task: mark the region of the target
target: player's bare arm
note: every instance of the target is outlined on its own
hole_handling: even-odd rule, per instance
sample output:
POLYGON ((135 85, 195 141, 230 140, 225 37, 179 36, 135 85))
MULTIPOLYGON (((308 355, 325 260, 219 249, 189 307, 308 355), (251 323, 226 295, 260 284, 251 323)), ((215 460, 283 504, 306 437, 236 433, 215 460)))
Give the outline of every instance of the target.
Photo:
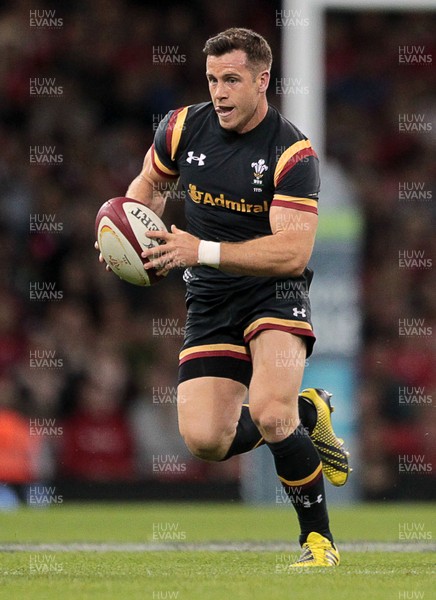
MULTIPOLYGON (((224 242, 220 244, 220 255, 219 268, 226 272, 239 275, 295 277, 302 274, 310 258, 313 248, 317 224, 317 214, 278 207, 272 207, 270 213, 271 235, 243 242, 224 242)), ((144 251, 142 257, 150 260, 145 265, 145 269, 162 267, 166 269, 198 265, 200 239, 172 225, 171 232, 148 232, 149 237, 163 239, 166 243, 158 248, 144 251)))
POLYGON ((314 244, 318 218, 316 214, 279 207, 271 207, 270 214, 271 235, 240 243, 222 243, 220 255, 220 269, 233 274, 242 275, 292 277, 296 277, 302 274, 308 263, 311 256, 314 244))
POLYGON ((136 200, 145 204, 159 216, 163 214, 165 207, 166 200, 165 187, 170 181, 175 181, 172 179, 166 178, 157 173, 153 167, 151 155, 153 150, 150 148, 145 156, 142 169, 138 176, 130 184, 126 193, 126 197, 136 200))

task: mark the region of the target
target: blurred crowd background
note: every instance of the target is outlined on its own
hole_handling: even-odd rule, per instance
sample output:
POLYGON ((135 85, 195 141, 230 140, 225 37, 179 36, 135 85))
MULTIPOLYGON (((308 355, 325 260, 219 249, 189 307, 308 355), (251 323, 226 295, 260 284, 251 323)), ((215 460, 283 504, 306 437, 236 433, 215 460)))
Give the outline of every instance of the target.
MULTIPOLYGON (((17 482, 62 480, 95 482, 159 480, 238 481, 239 460, 214 465, 191 459, 177 432, 175 397, 178 351, 182 341, 185 310, 181 272, 172 273, 165 282, 147 291, 121 282, 98 265, 94 244, 94 218, 102 202, 123 194, 139 170, 158 123, 169 109, 208 99, 202 50, 205 39, 230 25, 251 27, 269 39, 274 55, 273 78, 280 76, 281 29, 275 25, 280 2, 231 1, 145 2, 97 0, 93 2, 0 2, 0 338, 0 481, 17 482), (38 26, 29 24, 29 10, 39 11, 39 18, 54 9, 59 26, 38 26), (153 57, 172 53, 178 60, 156 64, 153 57), (32 85, 55 88, 45 93, 30 93, 32 85), (49 156, 50 165, 31 156, 49 156)), ((436 13, 328 12, 326 24, 327 156, 338 161, 356 187, 365 227, 361 270, 363 327, 355 403, 359 405, 360 489, 362 499, 404 498, 398 466, 399 455, 420 455, 434 468, 422 475, 408 475, 422 498, 430 498, 436 467, 434 402, 435 366, 434 338, 436 298, 434 266, 399 266, 399 251, 424 252, 424 259, 434 259, 436 112, 436 13), (399 45, 424 46, 434 64, 399 66, 399 45), (399 131, 399 114, 424 114, 427 131, 399 131), (400 199, 399 183, 414 182, 424 185, 427 199, 400 199), (399 319, 420 319, 428 334, 399 336, 399 319), (422 396, 420 401, 403 402, 400 396, 422 396)), ((169 199, 164 221, 183 225, 183 194, 175 188, 169 199)), ((280 98, 271 89, 269 100, 280 108, 280 98)))
POLYGON ((356 401, 359 407, 360 458, 359 477, 363 498, 433 498, 436 471, 435 412, 436 357, 435 338, 436 312, 436 280, 435 276, 436 238, 434 234, 436 219, 436 42, 433 33, 436 22, 436 13, 380 12, 364 13, 329 13, 327 21, 327 155, 338 160, 356 187, 360 209, 364 218, 364 231, 361 272, 361 306, 363 322, 359 370, 360 382, 356 401), (404 53, 413 56, 414 62, 405 65, 404 53), (403 467, 409 460, 411 464, 421 461, 422 467, 403 467))

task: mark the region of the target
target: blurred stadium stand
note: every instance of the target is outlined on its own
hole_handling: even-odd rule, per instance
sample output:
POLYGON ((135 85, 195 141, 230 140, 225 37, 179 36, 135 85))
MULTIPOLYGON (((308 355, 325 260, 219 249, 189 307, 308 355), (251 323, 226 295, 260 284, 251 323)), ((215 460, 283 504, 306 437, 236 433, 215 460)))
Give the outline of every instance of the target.
MULTIPOLYGON (((144 290, 122 283, 99 267, 93 246, 95 213, 106 199, 122 194, 138 171, 159 121, 170 108, 207 100, 202 44, 207 37, 233 24, 250 27, 268 37, 275 56, 273 79, 280 74, 280 33, 275 23, 279 2, 234 1, 208 2, 136 2, 124 0, 97 0, 93 2, 0 2, 0 271, 0 480, 21 486, 27 480, 56 482, 67 498, 187 496, 239 498, 240 460, 214 465, 191 459, 178 438, 174 394, 178 353, 184 325, 184 287, 178 272, 154 289, 144 290), (10 428, 20 429, 28 423, 31 451, 16 438, 27 466, 11 475, 4 457, 12 452, 10 428), (29 26, 29 9, 55 12, 63 24, 58 28, 29 26), (153 46, 175 46, 184 64, 153 65, 153 46), (34 147, 52 147, 57 164, 33 164, 28 157, 34 147), (54 94, 30 94, 30 79, 45 81, 54 77, 54 94)), ((398 251, 417 250, 434 259, 436 70, 434 65, 398 67, 398 45, 423 45, 436 62, 436 13, 327 12, 327 155, 342 167, 353 184, 364 220, 363 257, 361 276, 363 326, 357 391, 361 464, 359 474, 360 496, 365 499, 433 498, 436 467, 434 403, 435 367, 434 336, 399 337, 398 324, 401 318, 423 319, 434 332, 436 297, 434 269, 399 269, 398 251), (399 113, 423 112, 434 127, 427 134, 398 132, 399 113), (424 475, 399 474, 398 455, 423 455, 433 469, 424 475), (429 200, 400 201, 399 182, 424 182, 429 200), (403 389, 423 388, 427 403, 403 404, 399 398, 403 389)), ((175 189, 164 219, 183 225, 183 194, 175 189)), ((270 101, 280 107, 280 97, 270 91, 270 101)))
POLYGON ((361 297, 363 322, 359 393, 361 466, 359 477, 362 496, 369 499, 429 499, 435 496, 436 453, 435 434, 435 355, 436 280, 434 275, 435 245, 436 134, 435 127, 436 101, 436 46, 433 33, 436 22, 436 12, 327 12, 327 152, 338 161, 353 179, 364 218, 364 237, 361 297), (431 58, 429 62, 405 65, 399 63, 399 46, 422 47, 431 58), (405 132, 400 129, 400 115, 416 121, 423 115, 426 130, 405 132), (399 465, 404 456, 415 462, 421 460, 427 467, 421 474, 404 471, 399 465), (410 257, 423 257, 422 261, 409 262, 410 268, 400 261, 405 252, 410 257), (408 331, 400 324, 404 319, 420 328, 420 332, 408 331), (410 193, 402 193, 406 184, 410 193))

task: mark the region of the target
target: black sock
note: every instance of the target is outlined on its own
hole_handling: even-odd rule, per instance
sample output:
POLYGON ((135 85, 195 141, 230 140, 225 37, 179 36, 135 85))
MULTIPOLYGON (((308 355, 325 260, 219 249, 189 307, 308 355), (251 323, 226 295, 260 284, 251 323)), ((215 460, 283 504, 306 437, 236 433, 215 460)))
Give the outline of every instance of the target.
POLYGON ((238 423, 235 437, 226 455, 222 460, 225 460, 235 455, 247 452, 264 443, 263 437, 257 428, 252 419, 247 405, 243 405, 242 408, 241 416, 238 423))
POLYGON ((274 456, 277 474, 297 513, 301 531, 299 540, 302 545, 310 532, 317 532, 332 541, 333 540, 329 527, 329 520, 327 510, 321 464, 318 454, 304 427, 300 424, 291 435, 279 442, 267 444, 274 456))
MULTIPOLYGON (((226 455, 222 460, 226 460, 231 457, 249 451, 262 445, 265 443, 259 431, 251 418, 248 405, 243 405, 240 420, 239 420, 235 437, 226 455)), ((315 426, 317 418, 317 414, 316 409, 312 403, 299 396, 298 400, 299 416, 302 424, 310 434, 313 430, 315 426)))

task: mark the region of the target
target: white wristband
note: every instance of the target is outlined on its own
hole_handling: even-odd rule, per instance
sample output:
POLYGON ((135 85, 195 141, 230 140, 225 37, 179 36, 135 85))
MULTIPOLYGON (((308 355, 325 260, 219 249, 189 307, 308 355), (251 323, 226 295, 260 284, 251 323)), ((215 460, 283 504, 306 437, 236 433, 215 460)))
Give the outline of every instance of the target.
POLYGON ((216 242, 201 240, 199 245, 198 252, 198 263, 204 265, 211 266, 209 267, 219 268, 220 262, 220 243, 216 242))

